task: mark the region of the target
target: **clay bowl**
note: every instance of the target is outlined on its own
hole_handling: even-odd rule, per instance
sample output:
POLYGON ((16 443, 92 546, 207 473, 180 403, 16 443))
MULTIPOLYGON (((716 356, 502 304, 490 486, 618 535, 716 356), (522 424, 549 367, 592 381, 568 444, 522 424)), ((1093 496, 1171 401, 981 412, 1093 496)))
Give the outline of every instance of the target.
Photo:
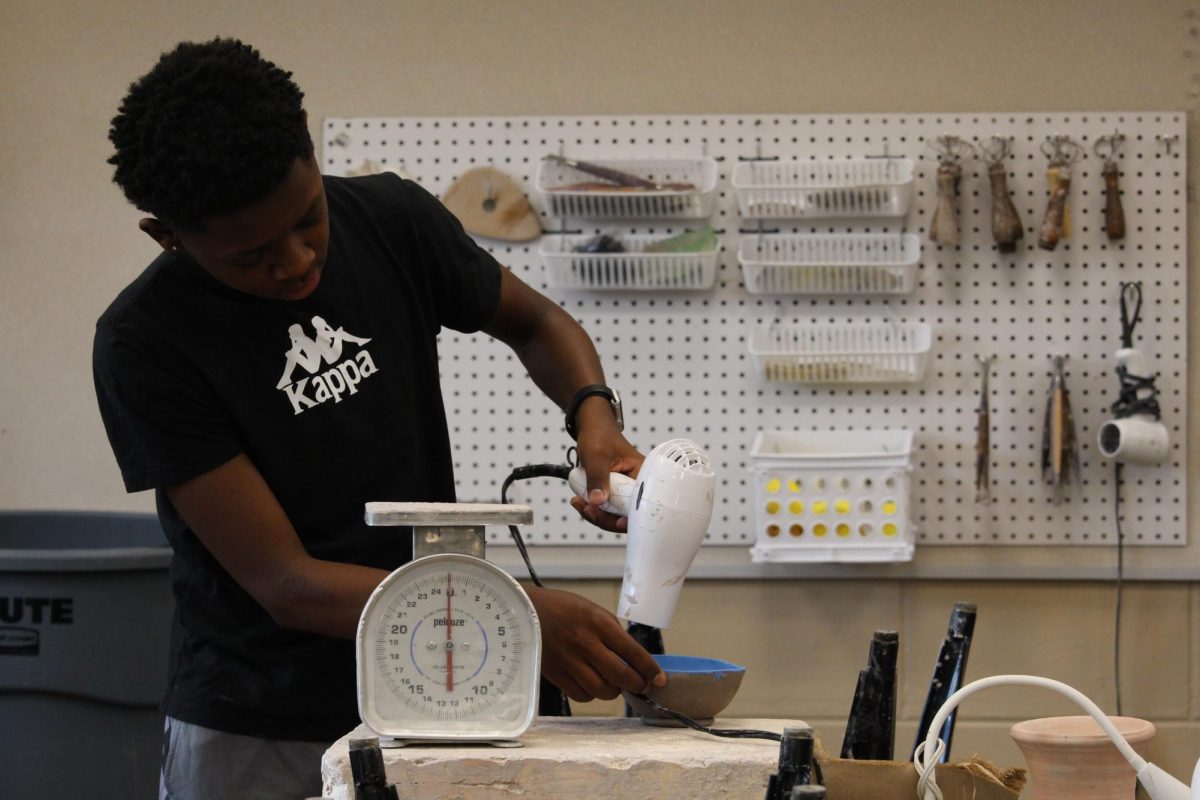
MULTIPOLYGON (((716 716, 727 707, 739 689, 746 668, 718 659, 668 654, 653 656, 667 675, 667 684, 660 688, 653 688, 646 694, 660 705, 687 716, 703 725, 710 725, 716 716)), ((628 693, 624 693, 626 702, 641 715, 643 724, 665 727, 683 727, 682 723, 650 707, 628 693)))

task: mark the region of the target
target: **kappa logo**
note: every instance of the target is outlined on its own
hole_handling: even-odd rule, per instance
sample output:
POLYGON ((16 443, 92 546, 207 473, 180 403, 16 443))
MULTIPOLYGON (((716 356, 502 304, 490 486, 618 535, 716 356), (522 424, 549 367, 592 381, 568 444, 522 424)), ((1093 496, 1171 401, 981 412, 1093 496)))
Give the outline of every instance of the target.
POLYGON ((354 336, 340 327, 335 329, 319 316, 314 316, 311 321, 316 335, 310 339, 301 324, 292 324, 288 330, 292 345, 286 354, 285 366, 276 388, 284 391, 292 406, 295 415, 332 399, 336 404, 346 395, 354 395, 358 390, 358 383, 379 370, 364 346, 372 339, 354 336), (354 355, 343 358, 343 348, 347 342, 360 347, 354 355), (297 367, 302 367, 309 375, 293 381, 293 374, 297 367))

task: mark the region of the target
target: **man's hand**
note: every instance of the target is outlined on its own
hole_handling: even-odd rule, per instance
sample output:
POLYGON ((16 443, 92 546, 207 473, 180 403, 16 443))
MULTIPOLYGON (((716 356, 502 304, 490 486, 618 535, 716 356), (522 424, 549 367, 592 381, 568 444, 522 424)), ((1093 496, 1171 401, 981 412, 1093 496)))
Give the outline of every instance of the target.
MULTIPOLYGON (((599 418, 601 423, 581 427, 577 448, 580 461, 587 474, 588 496, 586 500, 572 496, 569 501, 583 518, 602 529, 622 533, 627 531, 627 518, 614 515, 600 508, 610 497, 609 474, 614 472, 636 477, 644 458, 624 437, 612 421, 611 410, 605 405, 599 418)), ((602 398, 589 398, 585 405, 592 400, 599 402, 602 398)))
POLYGON ((615 615, 580 596, 566 591, 527 587, 527 592, 537 611, 542 629, 543 652, 542 671, 545 677, 562 690, 572 701, 585 702, 595 699, 614 699, 622 690, 644 692, 651 686, 664 686, 667 678, 652 656, 624 630, 615 615))

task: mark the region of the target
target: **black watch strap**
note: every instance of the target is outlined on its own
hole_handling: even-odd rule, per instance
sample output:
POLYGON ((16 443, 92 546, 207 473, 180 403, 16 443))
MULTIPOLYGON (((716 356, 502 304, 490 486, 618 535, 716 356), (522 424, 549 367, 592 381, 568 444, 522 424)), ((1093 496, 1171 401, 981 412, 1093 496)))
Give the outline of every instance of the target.
POLYGON ((577 440, 578 431, 575 418, 579 407, 585 399, 597 395, 606 397, 611 405, 617 425, 618 430, 623 430, 623 414, 620 398, 616 391, 604 385, 598 384, 592 384, 582 388, 572 397, 565 410, 565 426, 566 430, 573 440, 577 440))

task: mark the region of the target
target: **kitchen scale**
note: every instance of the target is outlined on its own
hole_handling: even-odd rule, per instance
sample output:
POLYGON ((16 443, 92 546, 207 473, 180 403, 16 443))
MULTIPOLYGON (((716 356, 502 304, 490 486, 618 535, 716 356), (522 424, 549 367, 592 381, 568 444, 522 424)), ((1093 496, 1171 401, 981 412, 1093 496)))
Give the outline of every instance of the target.
POLYGON ((430 742, 485 743, 497 746, 521 746, 518 740, 536 717, 540 677, 541 643, 539 617, 526 593, 510 575, 485 560, 484 526, 531 524, 532 510, 525 506, 500 504, 367 502, 365 516, 368 526, 412 526, 414 559, 388 575, 372 593, 361 614, 356 636, 358 703, 362 722, 378 737, 383 748, 430 742))

